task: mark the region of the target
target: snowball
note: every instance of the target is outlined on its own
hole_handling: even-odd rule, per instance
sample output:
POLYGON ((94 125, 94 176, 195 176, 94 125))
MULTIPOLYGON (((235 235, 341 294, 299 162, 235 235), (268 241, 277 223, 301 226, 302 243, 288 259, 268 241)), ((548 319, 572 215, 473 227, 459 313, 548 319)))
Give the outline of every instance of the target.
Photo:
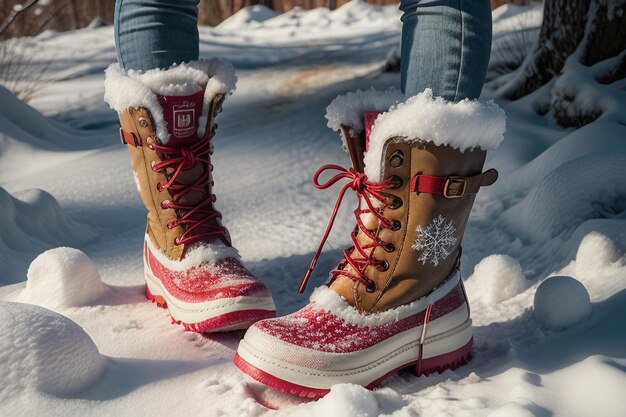
POLYGON ((95 344, 82 328, 68 318, 38 306, 20 303, 0 302, 0 372, 2 379, 0 394, 0 401, 11 398, 26 390, 37 390, 54 395, 68 395, 76 393, 88 387, 100 376, 105 367, 105 363, 95 344))
POLYGON ((98 300, 109 291, 108 287, 102 283, 98 272, 94 264, 89 257, 79 250, 65 247, 50 249, 38 256, 31 264, 28 271, 26 286, 22 294, 21 301, 40 305, 52 309, 58 309, 90 305, 98 300))
POLYGON ((571 277, 567 276, 554 276, 548 278, 541 283, 537 289, 535 294, 533 312, 533 317, 546 328, 551 329, 564 329, 572 326, 582 321, 590 315, 592 308, 588 291, 582 283, 571 277))
POLYGON ((603 269, 607 266, 618 261, 621 257, 621 252, 610 238, 598 232, 590 232, 581 241, 576 257, 576 268, 586 270, 581 272, 603 269))
POLYGON ((300 417, 308 416, 315 417, 319 416, 330 417, 376 417, 380 415, 380 410, 379 405, 373 392, 361 386, 352 384, 338 384, 333 386, 328 394, 314 404, 306 407, 299 407, 290 415, 300 417))
POLYGON ((507 255, 495 254, 485 258, 475 266, 473 275, 468 279, 468 287, 473 288, 469 291, 489 303, 499 303, 507 300, 519 294, 529 287, 529 281, 523 276, 522 268, 517 260, 507 255))

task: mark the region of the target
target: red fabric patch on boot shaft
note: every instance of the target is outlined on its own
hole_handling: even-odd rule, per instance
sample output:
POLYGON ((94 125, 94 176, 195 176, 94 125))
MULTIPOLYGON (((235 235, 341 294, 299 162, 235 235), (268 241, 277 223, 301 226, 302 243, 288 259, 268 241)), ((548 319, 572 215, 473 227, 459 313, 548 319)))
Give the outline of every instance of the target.
POLYGON ((376 120, 381 113, 379 112, 368 111, 363 113, 365 133, 365 151, 367 152, 369 145, 371 131, 373 127, 376 120))
POLYGON ((189 96, 157 96, 159 102, 163 109, 163 112, 170 138, 168 145, 173 147, 186 146, 193 142, 197 139, 196 132, 197 132, 199 119, 201 115, 204 95, 204 91, 199 92, 189 96))

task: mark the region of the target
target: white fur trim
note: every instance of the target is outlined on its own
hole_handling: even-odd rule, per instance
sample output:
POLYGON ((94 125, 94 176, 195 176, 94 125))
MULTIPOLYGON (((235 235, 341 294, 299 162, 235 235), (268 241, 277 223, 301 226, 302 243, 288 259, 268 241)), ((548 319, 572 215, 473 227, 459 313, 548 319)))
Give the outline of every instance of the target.
POLYGON ((478 148, 485 150, 497 148, 503 139, 503 135, 506 129, 506 117, 504 111, 493 101, 482 102, 468 99, 455 103, 447 101, 440 97, 433 97, 431 88, 426 90, 393 107, 378 117, 371 131, 368 149, 364 157, 365 174, 374 181, 380 180, 382 175, 382 156, 387 142, 392 139, 409 142, 424 140, 437 145, 447 145, 458 149, 462 152, 469 149, 478 148))
POLYGON ((131 70, 124 72, 118 64, 113 64, 105 70, 105 94, 104 98, 111 108, 121 113, 132 107, 144 107, 149 110, 156 125, 157 136, 165 144, 169 139, 169 135, 161 107, 157 99, 156 95, 185 96, 204 90, 204 100, 202 114, 199 123, 198 135, 203 137, 208 116, 209 104, 217 94, 231 94, 235 89, 237 79, 231 62, 220 59, 193 61, 173 66, 166 70, 156 69, 143 72, 131 70))
POLYGON ((310 298, 310 301, 322 309, 331 313, 346 322, 361 326, 366 326, 375 327, 398 321, 415 314, 426 309, 428 305, 437 301, 450 292, 459 282, 461 278, 459 271, 455 270, 444 283, 428 295, 403 306, 381 312, 366 314, 361 313, 333 290, 326 286, 322 286, 315 289, 310 298))
POLYGON ((368 111, 385 112, 392 106, 402 102, 405 98, 403 94, 398 90, 394 89, 390 89, 386 91, 381 91, 371 88, 365 91, 359 90, 338 96, 327 106, 326 111, 327 124, 329 128, 336 131, 340 131, 341 125, 348 126, 358 132, 364 130, 363 119, 363 112, 368 111))
POLYGON ((193 245, 182 260, 176 261, 169 258, 158 248, 153 244, 148 234, 145 234, 145 240, 151 252, 161 264, 174 271, 184 271, 192 267, 197 267, 204 263, 211 265, 222 259, 229 258, 229 257, 240 260, 239 252, 233 247, 229 247, 225 245, 220 241, 210 244, 205 243, 193 245))

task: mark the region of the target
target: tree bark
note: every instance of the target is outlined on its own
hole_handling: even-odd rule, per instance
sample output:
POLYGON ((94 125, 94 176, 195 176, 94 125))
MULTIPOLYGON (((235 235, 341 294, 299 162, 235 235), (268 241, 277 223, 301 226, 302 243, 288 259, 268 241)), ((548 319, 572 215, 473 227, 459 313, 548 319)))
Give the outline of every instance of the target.
POLYGON ((537 44, 530 57, 522 67, 523 75, 514 88, 506 93, 506 97, 512 100, 516 100, 529 94, 549 82, 555 75, 559 74, 567 58, 576 50, 584 35, 586 17, 589 6, 590 0, 546 0, 544 4, 544 13, 542 26, 537 44))
MULTIPOLYGON (((603 72, 598 74, 594 70, 595 78, 584 82, 609 84, 626 77, 626 55, 622 54, 626 47, 626 0, 545 0, 543 21, 538 41, 533 51, 521 66, 517 77, 503 92, 503 96, 512 100, 516 100, 536 91, 568 71, 575 71, 575 66, 593 67, 611 58, 622 56, 609 68, 597 67, 603 72)), ((573 126, 578 127, 596 120, 602 113, 600 106, 591 105, 586 109, 578 108, 574 111, 567 107, 575 101, 576 86, 567 86, 557 81, 552 86, 550 107, 554 110, 554 116, 559 124, 566 127, 573 126)), ((551 109, 543 107, 537 111, 542 114, 546 113, 551 109)))

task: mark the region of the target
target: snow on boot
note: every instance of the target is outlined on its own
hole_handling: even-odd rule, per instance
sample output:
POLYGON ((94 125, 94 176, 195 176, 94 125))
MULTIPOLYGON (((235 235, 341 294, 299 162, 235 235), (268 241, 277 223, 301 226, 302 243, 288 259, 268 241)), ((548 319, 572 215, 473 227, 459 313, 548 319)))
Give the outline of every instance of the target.
POLYGON ((342 180, 347 180, 341 191, 319 248, 300 288, 302 292, 330 230, 343 195, 351 188, 360 200, 355 213, 357 225, 352 235, 353 246, 344 251, 344 258, 332 272, 329 283, 315 290, 307 307, 287 316, 258 322, 249 329, 240 344, 234 361, 238 367, 262 383, 301 396, 316 397, 325 395, 334 383, 353 383, 372 388, 397 369, 412 366, 419 375, 456 367, 469 359, 473 342, 469 307, 459 272, 462 238, 476 192, 497 180, 497 171, 491 170, 481 173, 487 150, 496 148, 503 138, 505 119, 503 111, 495 104, 468 100, 452 103, 433 97, 430 89, 399 104, 402 98, 398 92, 383 93, 370 90, 339 97, 326 109, 330 127, 341 132, 353 166, 349 170, 335 165, 324 165, 314 176, 315 187, 324 189, 342 180), (338 173, 323 184, 319 182, 320 175, 330 169, 338 173))
POLYGON ((258 320, 275 316, 275 307, 268 289, 241 264, 237 250, 232 247, 229 234, 221 222, 221 215, 214 206, 211 156, 213 152, 212 138, 216 130, 215 117, 220 111, 224 98, 234 90, 236 79, 232 65, 222 60, 200 60, 162 70, 153 70, 142 73, 133 71, 124 72, 118 65, 112 65, 106 70, 105 99, 119 115, 121 140, 128 147, 138 189, 148 212, 147 226, 144 244, 144 266, 146 282, 146 296, 160 306, 168 308, 173 320, 183 324, 186 330, 198 332, 213 332, 246 328, 258 320))

